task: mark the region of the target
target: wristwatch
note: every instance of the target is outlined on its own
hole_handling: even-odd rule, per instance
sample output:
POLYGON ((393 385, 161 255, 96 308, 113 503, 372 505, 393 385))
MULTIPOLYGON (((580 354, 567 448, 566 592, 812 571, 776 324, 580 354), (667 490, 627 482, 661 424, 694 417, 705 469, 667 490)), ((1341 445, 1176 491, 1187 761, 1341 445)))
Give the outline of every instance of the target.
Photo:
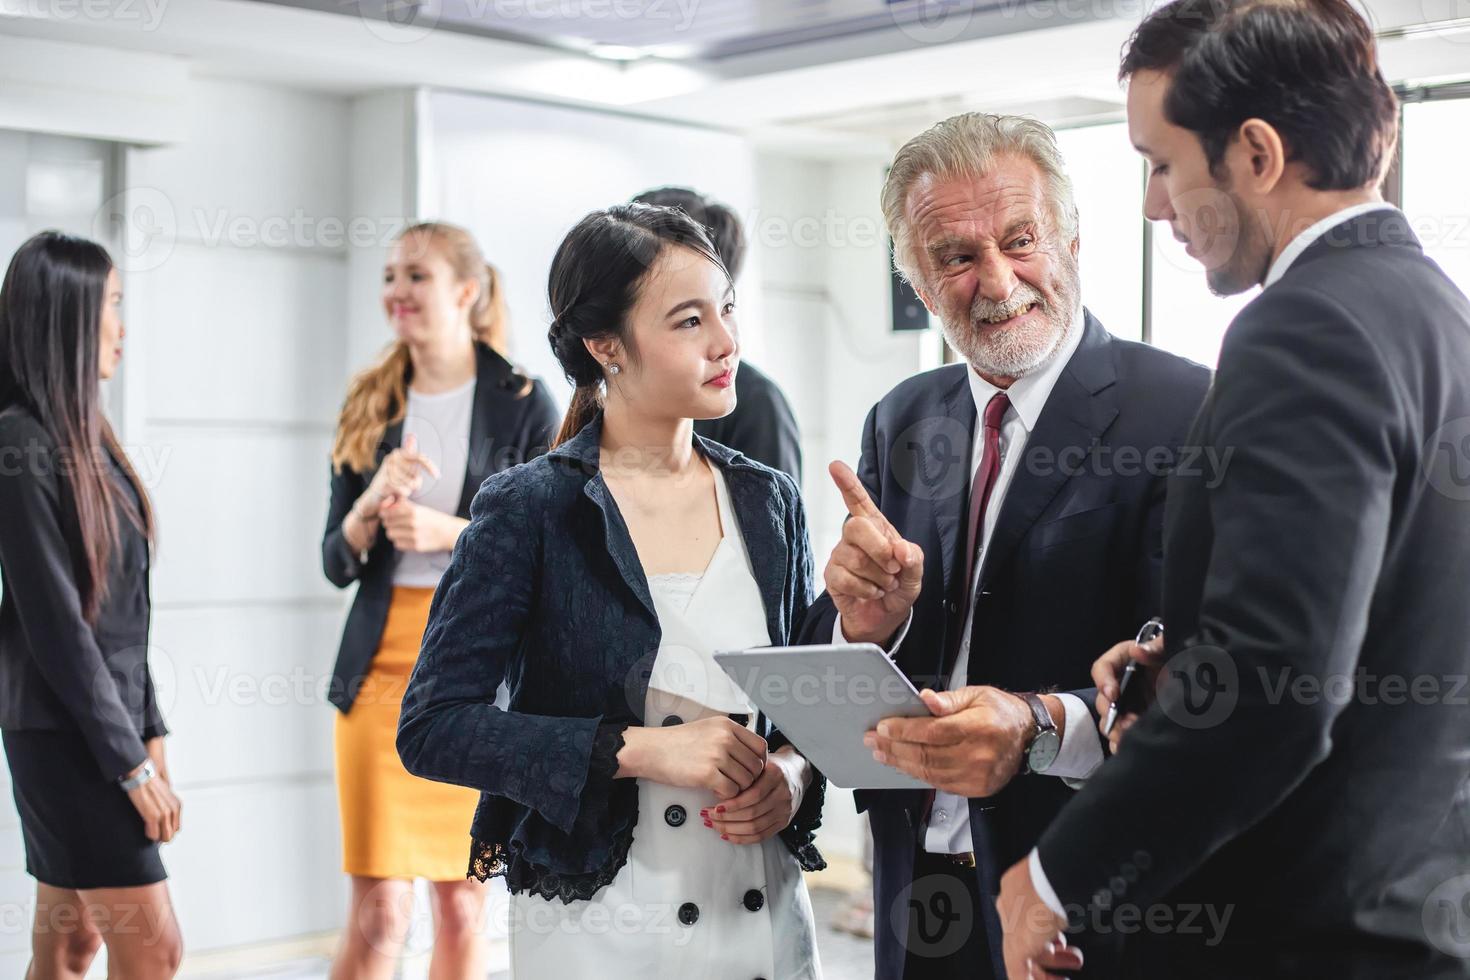
POLYGON ((1050 713, 1039 695, 1030 692, 1018 694, 1030 707, 1036 723, 1036 729, 1023 753, 1021 774, 1045 773, 1054 765, 1061 748, 1061 739, 1050 713))
POLYGON ((125 792, 129 792, 145 784, 153 779, 157 773, 151 759, 144 762, 141 769, 134 775, 130 777, 119 777, 118 784, 125 792))

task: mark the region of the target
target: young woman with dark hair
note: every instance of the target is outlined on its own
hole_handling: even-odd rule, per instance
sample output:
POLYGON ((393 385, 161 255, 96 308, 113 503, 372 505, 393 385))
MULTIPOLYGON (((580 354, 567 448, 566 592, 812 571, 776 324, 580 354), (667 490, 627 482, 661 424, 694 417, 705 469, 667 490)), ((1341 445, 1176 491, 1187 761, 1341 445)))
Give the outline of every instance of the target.
POLYGON ((121 286, 117 270, 100 244, 54 232, 42 232, 20 246, 0 288, 0 599, 0 724, 25 846, 26 871, 38 880, 29 978, 81 978, 104 943, 111 975, 151 979, 173 977, 183 952, 158 847, 179 832, 181 807, 169 784, 163 741, 166 731, 147 663, 150 610, 149 575, 153 520, 148 497, 101 410, 100 381, 112 377, 122 351, 121 286))
POLYGON ((471 871, 480 878, 504 874, 511 890, 511 966, 515 977, 777 977, 794 980, 820 976, 811 910, 800 871, 824 866, 811 840, 819 820, 824 783, 800 754, 762 720, 711 657, 713 650, 787 643, 812 600, 812 560, 801 499, 791 478, 693 434, 693 420, 731 412, 739 352, 732 283, 701 227, 679 210, 631 204, 593 213, 572 229, 554 258, 549 285, 552 347, 577 392, 556 446, 547 456, 486 481, 435 598, 423 650, 404 699, 397 746, 410 772, 480 790, 471 871), (492 704, 502 678, 511 684, 508 711, 492 704))
POLYGON ((385 265, 382 302, 395 336, 381 359, 352 380, 342 411, 332 455, 331 500, 322 549, 324 573, 338 587, 360 582, 344 631, 329 695, 338 710, 335 733, 344 869, 352 881, 350 922, 331 972, 335 979, 391 978, 408 932, 416 877, 432 882, 435 926, 432 976, 482 977, 488 968, 482 935, 484 887, 465 878, 464 848, 477 797, 471 791, 417 779, 404 769, 394 750, 400 695, 417 656, 435 586, 467 521, 469 502, 486 475, 545 452, 560 417, 545 386, 522 375, 503 355, 507 317, 497 277, 466 230, 439 222, 409 226, 397 239, 385 265))

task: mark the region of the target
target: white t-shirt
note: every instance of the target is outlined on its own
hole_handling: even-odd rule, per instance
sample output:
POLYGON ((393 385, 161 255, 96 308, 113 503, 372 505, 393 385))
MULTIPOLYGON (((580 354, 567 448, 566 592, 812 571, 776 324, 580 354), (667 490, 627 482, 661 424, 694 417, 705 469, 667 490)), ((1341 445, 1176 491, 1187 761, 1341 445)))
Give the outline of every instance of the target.
MULTIPOLYGON (((474 379, 451 391, 428 395, 409 390, 403 437, 416 436, 419 452, 435 462, 441 475, 436 478, 424 472, 422 486, 410 498, 414 503, 451 515, 457 514, 468 462, 469 438, 476 383, 474 379)), ((448 564, 451 551, 401 552, 394 573, 394 585, 408 587, 435 587, 448 564)))

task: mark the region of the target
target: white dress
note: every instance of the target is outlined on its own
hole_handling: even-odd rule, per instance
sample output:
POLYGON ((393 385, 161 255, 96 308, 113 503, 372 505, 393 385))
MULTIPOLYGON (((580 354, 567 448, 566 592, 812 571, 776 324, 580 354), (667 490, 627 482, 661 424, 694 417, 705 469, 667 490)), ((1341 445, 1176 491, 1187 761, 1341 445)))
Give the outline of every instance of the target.
MULTIPOLYGON (((721 802, 711 793, 638 780, 638 819, 627 861, 614 880, 587 900, 566 904, 531 895, 511 896, 510 947, 513 980, 554 980, 588 977, 640 980, 821 980, 814 921, 807 890, 796 858, 777 836, 756 845, 731 845, 703 823, 698 812, 721 802)), ((712 660, 712 651, 771 644, 765 612, 719 467, 712 466, 724 535, 703 575, 653 576, 649 582, 662 633, 645 703, 647 725, 667 725, 734 713, 754 716, 747 699, 712 660)))

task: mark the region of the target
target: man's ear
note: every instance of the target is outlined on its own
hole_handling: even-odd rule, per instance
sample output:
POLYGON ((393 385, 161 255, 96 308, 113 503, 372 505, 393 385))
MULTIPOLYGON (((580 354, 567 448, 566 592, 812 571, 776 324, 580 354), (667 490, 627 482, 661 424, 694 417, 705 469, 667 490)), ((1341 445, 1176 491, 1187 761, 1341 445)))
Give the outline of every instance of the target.
POLYGON ((928 312, 932 315, 938 316, 939 314, 926 288, 918 283, 911 281, 911 285, 928 312))
MULTIPOLYGON (((1240 125, 1235 142, 1235 156, 1245 165, 1239 170, 1240 176, 1256 194, 1267 195, 1277 187, 1285 170, 1288 151, 1278 130, 1268 122, 1258 118, 1250 118, 1240 125)), ((1236 172, 1236 168, 1232 166, 1232 173, 1236 172)))
POLYGON ((1080 251, 1080 233, 1072 239, 1069 246, 1071 254, 1075 258, 1077 257, 1080 251))

